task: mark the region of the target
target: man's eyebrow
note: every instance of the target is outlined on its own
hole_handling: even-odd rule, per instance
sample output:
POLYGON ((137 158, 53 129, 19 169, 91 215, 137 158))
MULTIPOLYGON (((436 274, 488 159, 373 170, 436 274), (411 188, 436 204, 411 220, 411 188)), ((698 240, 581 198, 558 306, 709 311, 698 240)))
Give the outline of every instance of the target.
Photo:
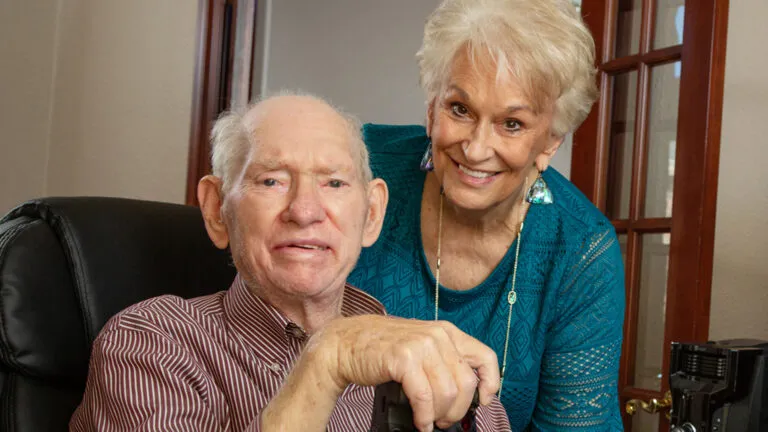
MULTIPOLYGON (((290 166, 276 161, 262 161, 260 162, 253 162, 248 166, 247 171, 250 175, 263 171, 275 171, 285 169, 290 169, 290 166)), ((335 165, 330 165, 322 167, 317 167, 312 170, 314 173, 322 175, 329 175, 339 173, 348 173, 354 171, 355 168, 346 164, 337 164, 335 165)))
POLYGON ((283 165, 276 161, 272 160, 265 161, 256 161, 249 164, 246 171, 250 173, 254 171, 272 171, 280 169, 284 167, 283 165))
POLYGON ((340 173, 347 173, 351 172, 355 170, 355 168, 346 164, 339 164, 335 165, 331 165, 323 167, 316 168, 315 171, 316 173, 324 175, 328 175, 340 173))

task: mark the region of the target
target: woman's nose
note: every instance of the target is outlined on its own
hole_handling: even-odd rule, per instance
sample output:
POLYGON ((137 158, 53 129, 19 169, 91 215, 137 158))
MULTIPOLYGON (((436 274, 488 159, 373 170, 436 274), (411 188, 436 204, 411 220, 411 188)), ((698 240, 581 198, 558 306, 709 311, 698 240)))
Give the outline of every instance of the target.
POLYGON ((488 159, 492 157, 494 153, 492 140, 494 139, 492 126, 483 123, 479 123, 474 129, 469 137, 462 144, 462 150, 467 161, 477 163, 488 159))

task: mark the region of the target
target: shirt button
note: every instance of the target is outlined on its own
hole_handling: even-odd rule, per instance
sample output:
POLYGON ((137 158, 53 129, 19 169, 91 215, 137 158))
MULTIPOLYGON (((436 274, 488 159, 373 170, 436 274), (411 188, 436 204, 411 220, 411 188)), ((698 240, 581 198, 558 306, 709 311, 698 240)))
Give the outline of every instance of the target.
POLYGON ((277 363, 273 363, 268 367, 274 372, 279 372, 282 370, 281 366, 277 363))
POLYGON ((293 337, 299 339, 303 339, 305 336, 305 332, 299 327, 294 325, 290 325, 288 329, 289 334, 293 337))

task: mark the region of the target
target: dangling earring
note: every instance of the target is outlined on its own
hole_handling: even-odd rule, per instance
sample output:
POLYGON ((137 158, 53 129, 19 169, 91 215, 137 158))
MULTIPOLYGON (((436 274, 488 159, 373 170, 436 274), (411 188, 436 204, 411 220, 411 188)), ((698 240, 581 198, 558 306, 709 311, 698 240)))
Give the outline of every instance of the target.
POLYGON ((551 190, 549 189, 540 172, 537 177, 537 178, 529 189, 526 196, 526 202, 533 204, 553 204, 553 196, 551 190))
POLYGON ((427 149, 422 158, 420 165, 420 170, 427 172, 432 171, 434 168, 432 153, 432 145, 431 138, 428 138, 428 144, 427 149))

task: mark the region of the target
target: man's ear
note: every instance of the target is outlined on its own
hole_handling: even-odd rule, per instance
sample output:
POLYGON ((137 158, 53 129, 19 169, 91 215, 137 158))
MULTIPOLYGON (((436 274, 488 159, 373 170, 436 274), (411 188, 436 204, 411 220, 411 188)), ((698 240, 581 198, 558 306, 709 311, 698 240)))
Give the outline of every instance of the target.
POLYGON ((552 158, 556 153, 559 148, 562 144, 565 138, 564 136, 551 135, 548 143, 547 144, 547 148, 535 158, 535 164, 538 171, 542 172, 547 169, 552 158))
POLYGON ((431 102, 428 105, 427 110, 426 127, 427 137, 431 137, 432 130, 434 121, 434 106, 436 102, 436 98, 433 98, 431 102))
POLYGON ((375 179, 369 182, 367 196, 369 204, 363 231, 362 247, 368 247, 374 244, 378 238, 382 229, 388 200, 388 189, 386 183, 381 179, 375 179))
POLYGON ((229 245, 229 236, 222 212, 223 198, 221 190, 222 180, 212 175, 207 175, 198 182, 197 195, 204 220, 206 229, 210 238, 217 248, 224 249, 229 245))

